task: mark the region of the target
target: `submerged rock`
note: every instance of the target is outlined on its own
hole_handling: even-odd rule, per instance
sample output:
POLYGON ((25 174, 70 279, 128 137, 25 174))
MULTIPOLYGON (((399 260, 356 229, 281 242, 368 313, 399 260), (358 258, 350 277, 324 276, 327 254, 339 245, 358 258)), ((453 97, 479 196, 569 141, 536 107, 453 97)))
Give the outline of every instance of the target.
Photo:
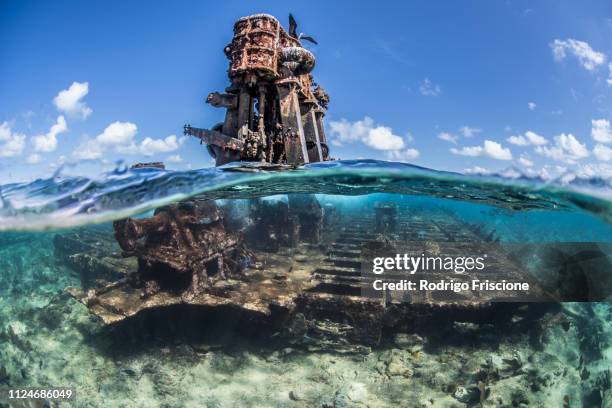
POLYGON ((394 343, 400 348, 409 350, 411 353, 415 353, 423 349, 425 341, 422 337, 416 334, 400 333, 394 334, 394 343))
POLYGON ((412 369, 405 364, 398 356, 392 356, 390 360, 387 363, 386 367, 386 371, 385 371, 388 376, 401 376, 407 378, 412 377, 414 373, 412 369))
POLYGON ((471 386, 469 387, 458 387, 453 394, 453 397, 459 401, 466 404, 472 404, 478 402, 480 398, 480 392, 476 386, 471 386))
POLYGON ((482 404, 490 395, 490 391, 483 382, 479 382, 475 385, 471 385, 464 387, 458 387, 453 394, 453 397, 459 401, 469 405, 472 405, 478 403, 482 404))

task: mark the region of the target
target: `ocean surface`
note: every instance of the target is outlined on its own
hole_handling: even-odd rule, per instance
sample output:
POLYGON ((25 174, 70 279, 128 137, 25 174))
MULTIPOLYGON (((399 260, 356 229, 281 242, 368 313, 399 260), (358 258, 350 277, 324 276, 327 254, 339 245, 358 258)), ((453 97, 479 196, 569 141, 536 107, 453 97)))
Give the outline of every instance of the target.
MULTIPOLYGON (((113 235, 112 222, 130 217, 143 220, 171 203, 195 199, 212 200, 224 209, 237 203, 286 201, 290 196, 314 195, 321 206, 338 212, 333 229, 348 230, 364 218, 373 219, 376 206, 387 202, 398 208, 399 229, 413 222, 447 218, 490 242, 519 245, 564 244, 597 246, 597 266, 596 285, 612 288, 612 259, 604 247, 612 242, 612 180, 565 175, 554 180, 533 179, 513 170, 511 178, 500 175, 472 176, 434 170, 406 164, 367 160, 315 163, 294 170, 241 165, 185 171, 171 171, 149 168, 132 170, 121 163, 113 170, 96 176, 80 176, 67 168, 32 182, 0 185, 0 392, 17 387, 74 387, 77 398, 64 404, 82 407, 387 407, 513 406, 612 407, 612 304, 603 295, 598 302, 565 302, 523 331, 506 330, 506 321, 523 318, 511 315, 486 323, 452 322, 440 329, 446 340, 416 329, 390 334, 378 345, 354 345, 300 346, 247 337, 213 322, 211 332, 198 341, 152 332, 145 337, 118 335, 65 289, 71 287, 85 292, 95 286, 82 276, 95 260, 79 269, 78 255, 60 255, 57 236, 100 236, 100 249, 112 244, 112 257, 120 258, 113 235)), ((432 240, 427 234, 407 236, 397 232, 406 241, 432 240)), ((580 261, 569 256, 561 265, 564 270, 580 261)), ((307 256, 279 250, 278 254, 290 259, 307 256)), ((550 275, 538 277, 538 263, 531 269, 537 279, 551 279, 550 275)), ((144 327, 140 320, 136 332, 144 327)))

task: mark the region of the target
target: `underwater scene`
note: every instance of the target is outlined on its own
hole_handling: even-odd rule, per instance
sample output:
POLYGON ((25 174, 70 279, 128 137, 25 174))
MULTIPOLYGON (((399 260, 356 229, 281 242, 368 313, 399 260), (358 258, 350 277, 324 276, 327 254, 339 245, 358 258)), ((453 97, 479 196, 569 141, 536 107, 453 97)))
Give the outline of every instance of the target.
POLYGON ((291 169, 242 164, 182 172, 151 168, 129 169, 122 166, 93 178, 59 172, 47 179, 0 186, 0 396, 10 389, 65 387, 75 393, 72 399, 0 400, 1 407, 373 407, 612 407, 612 205, 609 182, 601 179, 544 182, 534 179, 471 176, 382 161, 358 160, 319 163, 291 169), (377 290, 386 274, 372 269, 372 264, 394 269, 377 258, 410 253, 421 260, 452 259, 452 269, 421 271, 432 282, 478 278, 482 281, 528 282, 533 291, 528 299, 515 296, 499 285, 488 291, 475 286, 416 292, 399 298, 391 286, 377 290))

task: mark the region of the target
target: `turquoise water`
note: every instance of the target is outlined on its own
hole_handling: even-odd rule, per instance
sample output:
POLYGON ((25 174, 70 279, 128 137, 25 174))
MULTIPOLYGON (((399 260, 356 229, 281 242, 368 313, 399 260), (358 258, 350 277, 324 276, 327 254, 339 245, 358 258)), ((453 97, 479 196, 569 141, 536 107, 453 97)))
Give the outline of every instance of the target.
MULTIPOLYGON (((132 217, 139 219, 151 217, 157 209, 179 201, 198 199, 214 200, 242 231, 257 221, 248 209, 262 197, 271 202, 289 202, 297 194, 314 194, 323 209, 332 208, 337 216, 328 228, 337 233, 357 226, 370 233, 363 223, 374 218, 377 204, 393 203, 398 210, 398 228, 384 238, 399 241, 432 241, 425 231, 422 236, 410 229, 411 223, 448 219, 483 240, 511 245, 552 243, 603 245, 612 243, 612 188, 609 180, 563 177, 564 182, 472 176, 436 171, 404 164, 373 161, 342 161, 316 164, 293 170, 267 171, 251 166, 178 172, 153 169, 129 170, 121 166, 113 171, 93 177, 75 176, 64 170, 47 179, 0 186, 0 392, 17 386, 74 387, 78 396, 68 406, 181 407, 363 407, 404 406, 408 407, 491 406, 611 406, 610 373, 612 358, 612 308, 608 302, 565 303, 546 306, 543 317, 524 324, 520 313, 501 312, 488 322, 475 323, 453 318, 434 320, 425 316, 398 332, 385 332, 379 345, 348 341, 319 344, 307 336, 288 340, 263 328, 243 332, 242 322, 232 327, 230 315, 207 315, 206 331, 179 324, 169 331, 168 324, 178 318, 175 312, 159 317, 146 316, 122 323, 122 328, 110 327, 65 291, 69 286, 84 291, 112 281, 112 271, 99 272, 93 265, 98 258, 121 259, 121 250, 114 241, 112 221, 132 217), (99 237, 99 242, 87 242, 88 250, 100 246, 95 259, 85 262, 61 252, 57 237, 99 237), (84 276, 85 271, 97 271, 95 276, 84 276), (481 381, 486 392, 477 391, 481 381)), ((611 254, 599 251, 597 283, 604 287, 612 282, 611 254)), ((314 262, 312 253, 302 247, 286 248, 261 252, 289 260, 307 258, 314 262)), ((325 253, 337 235, 321 234, 325 253)), ((575 260, 560 264, 566 271, 575 260)), ((537 276, 537 265, 530 270, 537 276)))
POLYGON ((599 179, 574 180, 570 185, 527 178, 511 179, 496 176, 484 177, 437 171, 402 163, 362 160, 319 163, 288 171, 258 171, 257 166, 243 167, 210 168, 180 172, 151 169, 130 170, 121 166, 111 172, 92 177, 62 175, 61 171, 49 179, 40 179, 33 182, 0 186, 0 230, 39 230, 51 228, 75 226, 118 219, 144 212, 169 203, 195 196, 212 199, 261 197, 289 193, 308 193, 347 196, 363 196, 376 193, 394 193, 400 201, 411 200, 415 195, 487 205, 508 211, 508 215, 525 210, 552 211, 556 214, 567 212, 597 217, 603 223, 612 219, 612 182, 599 179))

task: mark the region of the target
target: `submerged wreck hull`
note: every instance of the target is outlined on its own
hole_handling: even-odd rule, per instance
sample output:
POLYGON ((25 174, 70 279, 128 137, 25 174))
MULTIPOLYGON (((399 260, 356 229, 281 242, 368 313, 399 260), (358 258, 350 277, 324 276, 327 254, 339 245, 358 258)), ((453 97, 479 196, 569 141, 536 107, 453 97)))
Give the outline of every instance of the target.
MULTIPOLYGON (((281 332, 294 337, 323 338, 372 344, 378 344, 385 332, 413 332, 434 323, 448 322, 512 324, 539 317, 546 308, 517 302, 499 304, 500 294, 493 292, 474 292, 471 297, 439 297, 421 294, 407 301, 386 293, 379 298, 367 295, 367 288, 372 286, 372 277, 362 273, 362 262, 372 247, 389 240, 389 236, 381 235, 375 227, 380 224, 375 212, 358 216, 335 226, 326 225, 334 212, 327 208, 327 216, 316 217, 317 211, 323 211, 313 198, 298 197, 288 212, 285 203, 272 207, 259 201, 250 204, 251 214, 254 218, 252 229, 262 231, 260 223, 274 223, 271 218, 262 217, 262 212, 275 212, 278 225, 259 236, 247 230, 236 231, 227 216, 223 223, 233 230, 226 233, 247 246, 248 259, 240 269, 208 280, 196 290, 191 286, 151 288, 150 280, 142 275, 142 259, 153 255, 145 249, 128 252, 120 250, 109 228, 104 239, 102 232, 94 238, 113 250, 102 257, 99 252, 74 243, 88 241, 78 232, 56 235, 56 251, 61 258, 67 260, 85 257, 96 261, 87 263, 67 263, 82 275, 89 276, 102 265, 109 270, 119 264, 132 266, 116 270, 121 279, 98 280, 96 287, 68 290, 72 296, 84 304, 107 325, 115 325, 141 314, 165 308, 192 307, 207 310, 228 308, 270 329, 270 333, 281 332), (283 209, 295 217, 288 219, 279 216, 283 209), (296 332, 295 324, 301 325, 302 329, 296 332), (312 240, 314 230, 318 239, 312 240)), ((449 215, 423 221, 429 215, 421 213, 403 213, 399 209, 397 218, 385 218, 385 223, 395 222, 393 237, 418 252, 460 238, 464 249, 476 248, 486 237, 449 215), (419 236, 419 241, 403 242, 402 237, 419 236)), ((537 284, 508 254, 489 254, 512 279, 531 282, 541 299, 548 295, 538 288, 537 284)), ((469 276, 485 280, 488 276, 484 273, 469 276)), ((207 203, 208 210, 221 211, 207 203)), ((431 281, 444 277, 432 274, 431 281)), ((172 235, 165 226, 162 233, 172 235)), ((158 236, 154 241, 159 246, 161 241, 158 236)), ((181 218, 174 214, 174 220, 181 218)))

